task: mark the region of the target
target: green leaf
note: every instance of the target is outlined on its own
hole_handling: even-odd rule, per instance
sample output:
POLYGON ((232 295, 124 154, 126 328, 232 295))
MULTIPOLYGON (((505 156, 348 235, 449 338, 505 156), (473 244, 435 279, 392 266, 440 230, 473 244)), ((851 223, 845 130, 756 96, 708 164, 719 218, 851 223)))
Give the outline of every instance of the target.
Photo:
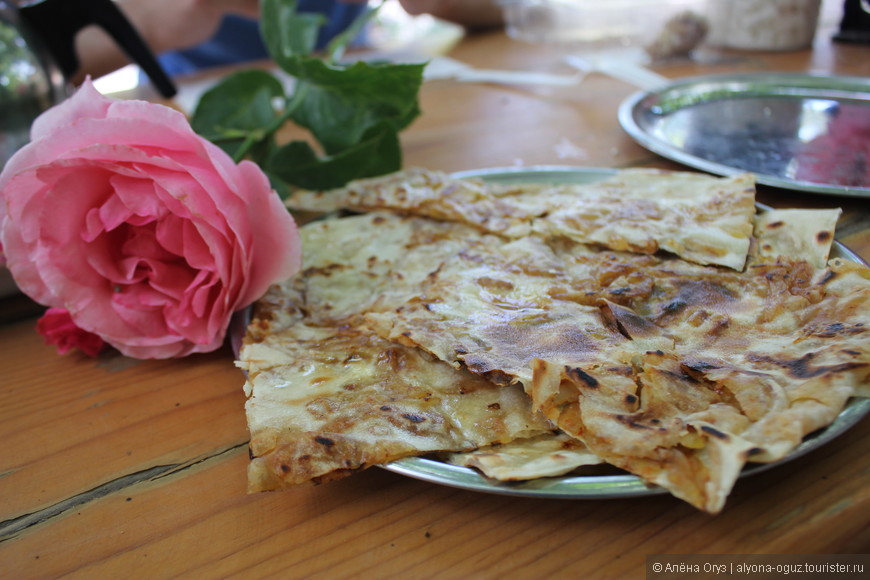
POLYGON ((270 174, 294 186, 314 190, 322 190, 340 187, 354 179, 381 175, 399 170, 402 165, 402 154, 397 132, 387 124, 383 124, 368 131, 362 140, 334 155, 319 157, 309 144, 303 141, 294 141, 276 150, 269 158, 266 171, 270 174))
MULTIPOLYGON (((271 73, 256 69, 241 71, 230 76, 202 96, 191 121, 195 131, 220 146, 238 161, 246 157, 260 165, 283 198, 293 186, 325 190, 342 186, 352 179, 386 174, 401 169, 402 161, 398 133, 420 114, 417 97, 422 81, 423 64, 396 65, 359 62, 345 66, 312 56, 323 19, 320 15, 297 13, 297 0, 261 0, 261 33, 272 58, 281 69, 296 79, 295 89, 290 96, 284 94, 283 84, 271 73), (274 135, 290 121, 309 130, 314 141, 325 154, 320 157, 308 142, 298 141, 278 148, 274 135)), ((368 19, 365 15, 330 43, 329 52, 332 57, 339 55, 368 19)))
POLYGON ((292 114, 293 121, 310 131, 328 154, 334 154, 357 143, 371 128, 385 122, 398 132, 410 124, 420 113, 417 97, 422 81, 423 64, 373 64, 360 61, 346 67, 332 66, 320 60, 310 59, 301 63, 302 69, 299 78, 303 80, 308 90, 305 100, 292 114))
POLYGON ((320 29, 325 22, 325 16, 315 13, 297 13, 297 0, 261 0, 260 32, 267 50, 278 66, 292 74, 298 60, 303 57, 308 57, 315 49, 320 29))
POLYGON ((334 62, 342 58, 347 47, 363 30, 367 23, 372 20, 379 11, 383 4, 384 0, 381 0, 380 4, 371 6, 345 30, 334 37, 329 43, 326 49, 329 61, 334 62))
POLYGON ((272 123, 277 115, 273 104, 276 98, 284 99, 285 95, 282 83, 272 75, 262 70, 250 69, 232 74, 203 94, 195 109, 191 121, 192 128, 202 136, 218 144, 240 142, 261 131, 272 123))

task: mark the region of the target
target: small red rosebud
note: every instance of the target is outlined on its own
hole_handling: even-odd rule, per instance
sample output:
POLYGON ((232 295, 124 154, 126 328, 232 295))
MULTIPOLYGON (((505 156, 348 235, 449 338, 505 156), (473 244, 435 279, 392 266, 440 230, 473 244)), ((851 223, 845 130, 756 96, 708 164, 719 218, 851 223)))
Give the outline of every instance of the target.
POLYGON ((46 344, 54 345, 60 355, 66 354, 76 347, 87 355, 93 357, 97 356, 105 346, 105 342, 97 335, 79 328, 73 321, 70 314, 66 309, 53 307, 48 309, 38 321, 36 326, 37 330, 43 337, 46 344))

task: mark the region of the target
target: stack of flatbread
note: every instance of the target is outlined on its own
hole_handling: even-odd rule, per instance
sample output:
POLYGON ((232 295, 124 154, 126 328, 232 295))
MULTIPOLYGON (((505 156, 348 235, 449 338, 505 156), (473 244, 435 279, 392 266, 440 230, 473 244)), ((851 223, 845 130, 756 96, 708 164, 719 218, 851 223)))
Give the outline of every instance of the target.
POLYGON ((440 460, 475 468, 496 481, 559 476, 602 463, 627 471, 710 513, 719 512, 746 462, 780 461, 809 434, 833 422, 850 398, 870 394, 870 269, 855 262, 829 257, 839 210, 756 210, 752 176, 721 178, 691 173, 629 170, 587 185, 496 184, 414 168, 390 176, 354 182, 339 191, 296 193, 288 205, 323 216, 301 227, 305 262, 300 274, 271 289, 256 306, 237 363, 245 372, 250 443, 249 490, 253 492, 326 481, 405 457, 437 454, 440 460))

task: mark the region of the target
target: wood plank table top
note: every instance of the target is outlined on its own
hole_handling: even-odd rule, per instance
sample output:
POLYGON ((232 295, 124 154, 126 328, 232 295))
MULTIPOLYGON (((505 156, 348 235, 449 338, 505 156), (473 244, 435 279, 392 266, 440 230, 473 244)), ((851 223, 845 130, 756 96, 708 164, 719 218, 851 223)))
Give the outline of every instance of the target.
MULTIPOLYGON (((815 452, 739 481, 721 515, 709 516, 668 495, 602 500, 558 500, 485 494, 424 482, 375 467, 334 483, 282 492, 246 495, 245 484, 248 458, 242 375, 229 348, 180 360, 138 361, 111 354, 92 359, 76 353, 61 357, 35 333, 36 311, 22 312, 23 302, 14 296, 3 301, 4 322, 0 326, 0 578, 230 578, 643 578, 648 554, 866 553, 870 545, 870 421, 865 420, 815 452)), ((683 168, 637 145, 616 122, 617 107, 636 87, 595 73, 573 87, 513 86, 440 80, 425 83, 420 94, 423 114, 402 136, 406 164, 450 171, 534 165, 683 168)), ((656 72, 671 78, 736 71, 788 71, 870 76, 870 46, 833 43, 828 35, 819 35, 813 49, 793 52, 731 54, 714 64, 684 63, 656 67, 656 72)), ((570 73, 556 48, 522 44, 499 31, 466 36, 449 55, 479 68, 506 68, 570 73)), ((838 239, 866 260, 870 260, 870 206, 867 199, 798 193, 761 187, 758 200, 777 207, 842 207, 838 239)))

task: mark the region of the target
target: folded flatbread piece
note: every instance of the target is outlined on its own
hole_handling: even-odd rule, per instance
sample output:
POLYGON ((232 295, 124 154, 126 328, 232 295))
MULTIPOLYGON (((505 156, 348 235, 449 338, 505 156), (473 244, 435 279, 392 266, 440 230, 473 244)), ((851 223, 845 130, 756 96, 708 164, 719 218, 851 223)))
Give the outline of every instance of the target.
POLYGON ((694 262, 742 269, 752 232, 752 220, 754 213, 754 180, 749 173, 727 178, 717 178, 695 173, 638 169, 622 171, 598 182, 543 186, 539 184, 488 184, 480 180, 455 178, 443 173, 416 168, 383 177, 355 181, 340 190, 321 192, 304 191, 296 193, 288 202, 289 208, 325 212, 340 209, 362 211, 391 210, 471 225, 484 231, 511 238, 524 237, 532 233, 546 237, 563 236, 577 242, 599 244, 608 248, 649 254, 664 250, 694 262))
POLYGON ((297 324, 286 330, 270 334, 265 340, 244 345, 242 367, 248 374, 246 389, 249 397, 246 407, 251 438, 248 483, 251 492, 280 489, 310 481, 321 482, 340 478, 360 469, 406 457, 438 451, 462 451, 551 431, 549 424, 533 412, 521 387, 499 388, 467 371, 458 371, 418 350, 387 342, 362 330, 344 327, 330 328, 297 324))

